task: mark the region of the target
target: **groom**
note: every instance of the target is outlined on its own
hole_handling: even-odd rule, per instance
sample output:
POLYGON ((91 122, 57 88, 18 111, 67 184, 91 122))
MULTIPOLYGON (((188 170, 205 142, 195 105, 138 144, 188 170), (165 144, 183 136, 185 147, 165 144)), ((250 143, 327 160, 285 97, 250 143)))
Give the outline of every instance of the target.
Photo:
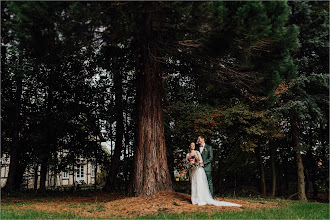
POLYGON ((199 150, 202 156, 204 167, 204 168, 208 181, 209 188, 211 193, 212 197, 214 197, 213 189, 212 176, 212 167, 211 163, 213 158, 213 151, 211 146, 206 144, 205 143, 205 137, 202 135, 201 134, 198 138, 198 144, 200 145, 199 150))

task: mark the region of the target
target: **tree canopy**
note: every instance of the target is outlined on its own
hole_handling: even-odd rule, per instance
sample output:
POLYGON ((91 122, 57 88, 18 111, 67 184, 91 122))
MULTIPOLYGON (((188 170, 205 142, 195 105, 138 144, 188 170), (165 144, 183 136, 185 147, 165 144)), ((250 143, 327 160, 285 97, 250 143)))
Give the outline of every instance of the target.
MULTIPOLYGON (((298 192, 301 201, 306 187, 308 197, 311 192, 316 196, 318 190, 327 190, 329 109, 328 48, 328 26, 329 4, 325 2, 247 1, 177 2, 10 2, 1 2, 2 43, 1 64, 2 78, 2 155, 8 155, 11 159, 9 175, 5 189, 10 191, 21 187, 24 170, 41 165, 41 183, 45 181, 47 171, 61 172, 82 156, 102 165, 105 173, 104 190, 116 190, 120 188, 134 196, 154 194, 159 191, 176 189, 173 172, 177 167, 173 161, 184 158, 176 153, 188 151, 189 142, 195 141, 198 135, 206 135, 208 143, 214 147, 214 172, 216 192, 222 192, 233 187, 256 186, 263 195, 288 195, 298 192), (104 153, 95 139, 96 135, 111 144, 109 154, 104 153), (59 161, 57 154, 64 151, 69 153, 59 161)), ((40 185, 40 191, 45 191, 45 185, 40 185)))

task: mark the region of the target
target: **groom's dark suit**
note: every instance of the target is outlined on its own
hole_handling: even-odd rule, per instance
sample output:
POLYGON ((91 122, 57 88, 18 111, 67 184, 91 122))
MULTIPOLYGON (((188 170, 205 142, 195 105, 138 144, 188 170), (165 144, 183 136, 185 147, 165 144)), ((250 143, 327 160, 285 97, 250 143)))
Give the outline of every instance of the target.
POLYGON ((203 152, 201 154, 203 160, 204 168, 208 181, 209 187, 212 197, 214 197, 213 189, 212 176, 212 167, 211 163, 213 159, 213 151, 211 146, 206 144, 205 144, 203 152))

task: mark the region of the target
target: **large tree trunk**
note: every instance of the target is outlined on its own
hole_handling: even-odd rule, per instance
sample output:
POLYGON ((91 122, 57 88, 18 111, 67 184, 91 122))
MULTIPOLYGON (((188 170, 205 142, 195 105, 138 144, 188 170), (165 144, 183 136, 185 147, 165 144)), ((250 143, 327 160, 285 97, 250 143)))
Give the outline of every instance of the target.
MULTIPOLYGON (((15 184, 14 189, 20 189, 23 182, 24 176, 26 169, 27 165, 27 161, 25 160, 21 160, 19 163, 16 175, 15 174, 16 181, 15 179, 16 186, 15 184)), ((23 157, 20 154, 19 158, 23 157)))
POLYGON ((297 168, 298 184, 298 199, 301 201, 307 201, 307 199, 305 191, 305 183, 304 168, 302 159, 299 147, 300 143, 299 136, 298 124, 296 118, 295 120, 295 116, 292 116, 291 119, 291 126, 293 137, 293 142, 294 148, 296 152, 296 164, 297 168))
MULTIPOLYGON (((53 126, 50 124, 52 123, 50 117, 49 120, 49 124, 47 133, 48 141, 47 145, 46 145, 42 151, 41 157, 42 157, 41 163, 40 180, 39 192, 44 193, 46 190, 46 179, 48 167, 48 161, 50 157, 51 145, 52 147, 51 140, 52 142, 51 133, 51 127, 49 126, 53 126)), ((49 116, 50 114, 50 106, 47 112, 48 114, 49 116)), ((48 185, 49 187, 49 184, 48 185)))
POLYGON ((269 144, 271 155, 270 157, 271 161, 271 166, 272 180, 272 184, 271 197, 274 198, 275 198, 276 190, 276 177, 275 160, 275 146, 273 141, 271 140, 269 140, 269 144))
MULTIPOLYGON (((158 35, 153 33, 152 25, 154 21, 150 13, 146 13, 144 17, 144 31, 145 43, 141 49, 141 68, 138 72, 137 105, 137 143, 134 155, 134 167, 133 176, 131 180, 130 194, 135 196, 146 195, 151 195, 163 190, 172 190, 172 186, 171 177, 168 168, 165 142, 164 127, 164 121, 161 92, 162 94, 162 74, 159 62, 154 59, 159 56, 157 46, 152 40, 159 39, 158 35)), ((155 14, 153 16, 159 16, 155 14)))
MULTIPOLYGON (((46 113, 48 117, 47 120, 47 125, 48 123, 47 130, 47 145, 42 149, 42 153, 41 155, 42 159, 41 164, 40 179, 40 183, 39 192, 45 192, 46 190, 46 184, 45 186, 48 167, 48 161, 50 158, 53 145, 55 141, 54 140, 54 134, 53 127, 52 123, 53 123, 52 117, 53 97, 53 83, 54 77, 55 77, 53 72, 50 72, 51 76, 50 74, 48 83, 49 87, 47 100, 46 113)), ((50 184, 48 184, 49 188, 50 184)))
POLYGON ((2 189, 6 192, 10 192, 13 191, 18 184, 16 183, 19 165, 19 153, 20 145, 19 140, 20 126, 21 128, 20 121, 21 100, 22 90, 22 78, 21 76, 17 76, 16 86, 15 101, 16 106, 15 107, 14 125, 12 141, 12 146, 10 152, 10 160, 9 171, 7 181, 5 187, 2 189))
POLYGON ((255 149, 256 157, 259 169, 260 177, 260 191, 262 195, 262 196, 266 196, 266 190, 265 175, 264 168, 261 155, 260 151, 260 147, 258 146, 259 147, 255 147, 255 149))
POLYGON ((109 191, 114 191, 116 190, 117 180, 117 175, 119 171, 120 157, 122 155, 123 143, 124 124, 123 119, 123 100, 122 102, 123 97, 122 78, 122 74, 120 71, 118 62, 118 58, 119 57, 115 56, 112 63, 114 68, 113 67, 114 73, 114 80, 115 94, 116 124, 115 145, 115 149, 114 154, 111 160, 110 170, 109 170, 107 179, 106 183, 104 187, 104 190, 109 191))
POLYGON ((47 170, 48 166, 47 162, 48 160, 47 158, 43 158, 41 164, 40 179, 40 183, 38 191, 41 193, 44 193, 46 190, 46 186, 47 170))

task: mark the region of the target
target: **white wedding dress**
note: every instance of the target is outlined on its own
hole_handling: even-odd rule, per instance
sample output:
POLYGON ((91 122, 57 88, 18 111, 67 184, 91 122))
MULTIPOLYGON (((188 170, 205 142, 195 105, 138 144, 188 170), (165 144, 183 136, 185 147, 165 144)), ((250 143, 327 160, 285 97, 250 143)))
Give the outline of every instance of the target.
MULTIPOLYGON (((217 206, 235 206, 240 207, 241 205, 233 203, 222 201, 218 201, 213 199, 209 189, 209 187, 206 174, 203 167, 199 167, 197 168, 191 169, 189 174, 191 183, 191 198, 192 204, 203 205, 209 204, 217 206)), ((198 151, 198 155, 201 160, 200 154, 198 151)))

